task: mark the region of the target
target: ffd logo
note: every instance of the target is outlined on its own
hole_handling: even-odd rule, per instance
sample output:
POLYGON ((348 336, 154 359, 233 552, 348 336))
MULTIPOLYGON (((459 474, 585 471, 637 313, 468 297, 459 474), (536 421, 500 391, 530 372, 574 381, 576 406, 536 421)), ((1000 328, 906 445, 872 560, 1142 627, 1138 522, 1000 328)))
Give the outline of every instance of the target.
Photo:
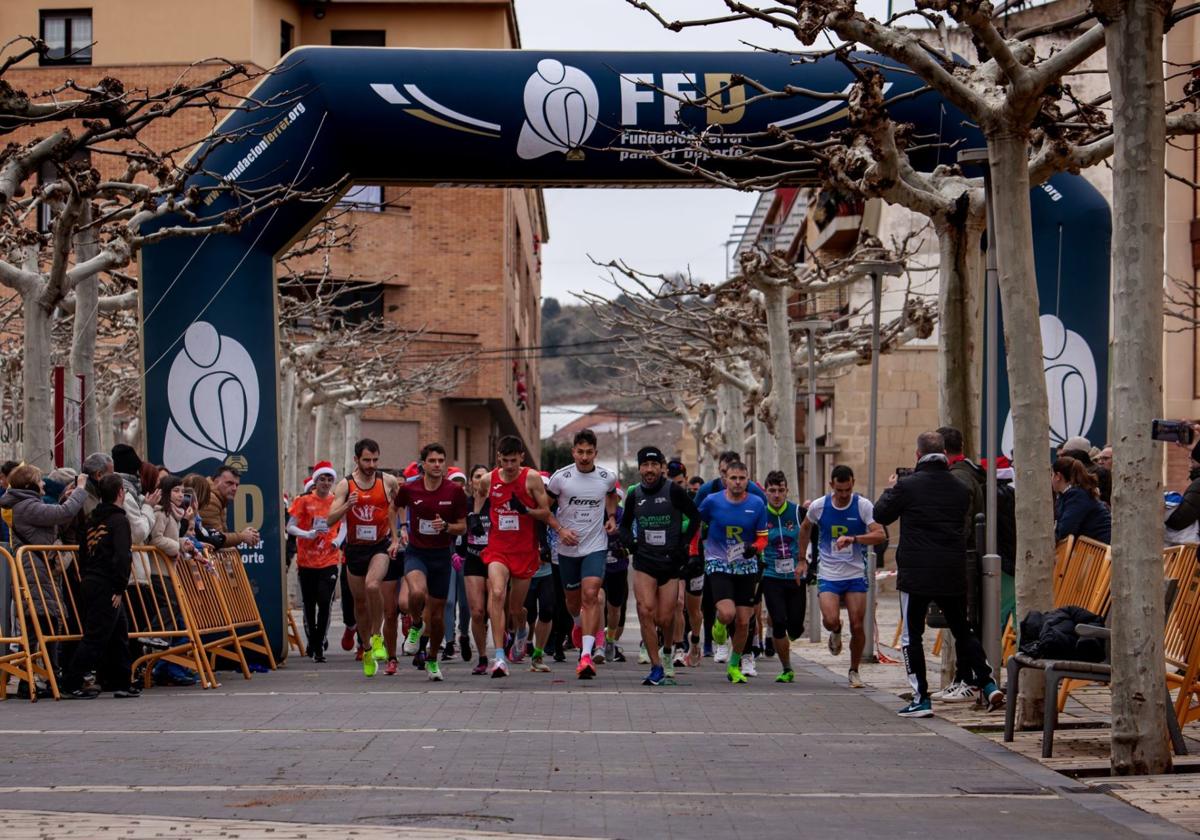
POLYGON ((537 71, 528 78, 524 91, 524 104, 526 116, 517 144, 517 155, 523 159, 534 159, 556 151, 565 152, 568 160, 581 160, 584 156, 582 147, 594 130, 599 109, 599 98, 595 85, 589 76, 578 68, 566 66, 556 59, 547 58, 538 62, 537 71))

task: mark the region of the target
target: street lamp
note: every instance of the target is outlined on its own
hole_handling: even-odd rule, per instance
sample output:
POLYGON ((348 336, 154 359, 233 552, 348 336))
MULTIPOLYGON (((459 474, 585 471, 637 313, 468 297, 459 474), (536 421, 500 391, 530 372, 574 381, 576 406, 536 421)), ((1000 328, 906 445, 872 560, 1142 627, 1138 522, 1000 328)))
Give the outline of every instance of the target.
MULTIPOLYGON (((877 465, 878 403, 881 306, 883 276, 900 276, 904 269, 903 263, 887 260, 864 260, 852 266, 849 270, 850 274, 870 277, 872 284, 873 305, 872 312, 870 415, 870 429, 868 461, 868 494, 873 504, 877 497, 877 465)), ((868 564, 867 587, 867 604, 864 622, 865 644, 863 654, 865 661, 876 661, 874 645, 876 600, 875 564, 873 560, 868 564)))

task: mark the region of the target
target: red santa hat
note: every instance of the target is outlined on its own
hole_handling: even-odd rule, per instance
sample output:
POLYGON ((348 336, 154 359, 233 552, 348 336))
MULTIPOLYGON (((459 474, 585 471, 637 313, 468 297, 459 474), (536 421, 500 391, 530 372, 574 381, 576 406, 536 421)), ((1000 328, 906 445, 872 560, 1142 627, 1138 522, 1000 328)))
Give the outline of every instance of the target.
POLYGON ((304 478, 304 492, 308 492, 312 490, 314 483, 314 478, 311 476, 304 478))
POLYGON ((311 479, 315 482, 317 478, 323 475, 329 475, 335 482, 337 479, 337 473, 330 461, 319 461, 313 468, 311 479))

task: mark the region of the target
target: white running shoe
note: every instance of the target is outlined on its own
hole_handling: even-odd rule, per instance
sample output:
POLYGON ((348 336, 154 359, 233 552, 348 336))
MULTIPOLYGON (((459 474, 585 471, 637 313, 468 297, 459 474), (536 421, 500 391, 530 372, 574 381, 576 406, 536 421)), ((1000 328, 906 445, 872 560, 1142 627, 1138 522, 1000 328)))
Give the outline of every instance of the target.
POLYGON ((675 666, 672 660, 669 656, 663 656, 662 659, 664 674, 664 676, 671 679, 675 679, 675 666))
POLYGON ((937 701, 943 700, 948 693, 957 692, 962 685, 961 681, 955 680, 944 688, 931 693, 931 699, 937 701))
POLYGON ((955 687, 953 691, 947 690, 940 699, 941 702, 950 703, 973 703, 979 698, 979 692, 977 688, 966 683, 959 682, 955 687))
POLYGON ((611 641, 606 641, 604 648, 604 655, 606 659, 613 660, 615 657, 615 642, 611 641))
POLYGON ((743 655, 740 666, 740 670, 743 675, 749 677, 757 677, 757 673, 754 653, 743 655))
POLYGON ((850 688, 858 689, 864 687, 864 683, 861 679, 857 670, 850 670, 848 673, 848 684, 850 688))
POLYGON ((672 664, 676 667, 687 667, 687 662, 686 651, 681 648, 675 648, 672 659, 672 664))
POLYGON ((596 645, 592 653, 593 663, 597 665, 604 664, 606 657, 605 646, 596 645))
POLYGON ((725 663, 729 660, 730 648, 728 644, 714 645, 714 650, 713 659, 714 663, 725 663))
POLYGON ((840 631, 830 633, 827 641, 829 650, 832 655, 836 656, 840 655, 842 648, 842 640, 841 631, 840 631))
POLYGON ((643 642, 640 646, 637 662, 643 665, 650 663, 650 657, 643 642))

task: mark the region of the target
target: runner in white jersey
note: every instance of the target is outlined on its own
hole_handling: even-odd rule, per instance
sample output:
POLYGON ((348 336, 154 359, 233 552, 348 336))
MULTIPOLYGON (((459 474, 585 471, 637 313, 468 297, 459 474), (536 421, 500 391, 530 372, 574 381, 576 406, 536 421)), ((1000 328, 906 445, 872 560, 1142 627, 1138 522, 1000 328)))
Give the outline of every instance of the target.
POLYGON ((596 674, 592 656, 597 641, 603 650, 603 619, 600 596, 605 574, 608 551, 608 535, 616 531, 616 511, 618 503, 616 474, 595 464, 597 449, 596 436, 589 428, 575 434, 572 450, 574 463, 555 472, 547 482, 547 492, 557 499, 558 545, 559 569, 568 608, 574 622, 572 640, 581 652, 577 673, 580 679, 590 679, 596 674))

